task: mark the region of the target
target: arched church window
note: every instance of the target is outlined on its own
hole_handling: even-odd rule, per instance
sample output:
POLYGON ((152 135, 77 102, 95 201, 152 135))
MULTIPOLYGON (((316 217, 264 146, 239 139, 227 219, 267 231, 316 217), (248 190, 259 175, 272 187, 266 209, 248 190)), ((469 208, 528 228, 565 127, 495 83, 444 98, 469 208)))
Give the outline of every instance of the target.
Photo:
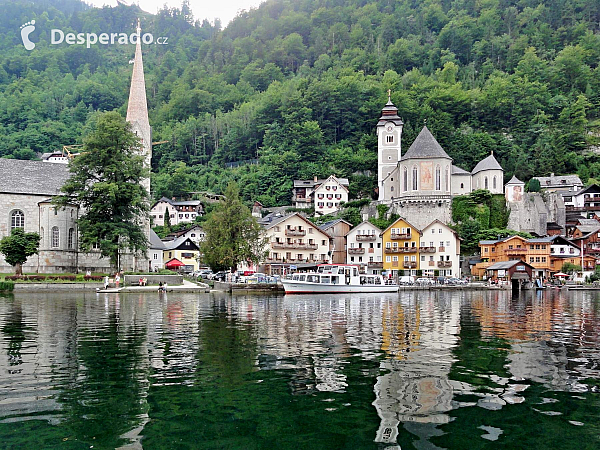
POLYGON ((54 226, 51 230, 51 247, 53 248, 57 248, 59 247, 60 239, 60 233, 58 227, 54 226))
POLYGON ((16 210, 11 213, 11 230, 17 228, 24 228, 24 213, 20 210, 16 210))
POLYGON ((403 170, 403 191, 405 191, 405 193, 408 189, 408 172, 406 167, 404 165, 403 170))
POLYGON ((484 177, 484 189, 488 190, 486 189, 490 188, 488 186, 488 177, 484 177))
POLYGON ((495 190, 497 187, 497 178, 495 175, 493 178, 493 189, 495 190))
POLYGON ((416 166, 414 166, 412 170, 412 190, 416 191, 418 188, 418 171, 416 166))
POLYGON ((448 165, 446 168, 445 191, 450 191, 450 169, 448 165))
POLYGON ((438 166, 436 166, 435 175, 435 189, 439 191, 440 189, 441 191, 441 168, 438 166))
POLYGON ((72 228, 70 228, 68 232, 68 247, 69 249, 73 249, 74 247, 74 229, 72 228))
POLYGON ((464 189, 464 183, 461 183, 460 186, 461 189, 464 189))

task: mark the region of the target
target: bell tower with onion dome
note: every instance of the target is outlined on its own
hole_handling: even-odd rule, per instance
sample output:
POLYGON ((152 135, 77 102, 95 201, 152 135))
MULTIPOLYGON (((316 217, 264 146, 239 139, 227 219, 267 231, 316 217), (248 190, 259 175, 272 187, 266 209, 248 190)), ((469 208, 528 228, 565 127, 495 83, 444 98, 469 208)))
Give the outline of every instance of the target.
POLYGON ((391 102, 391 90, 388 90, 388 101, 382 110, 381 116, 377 124, 378 148, 378 189, 379 193, 378 200, 383 201, 385 196, 384 187, 384 180, 396 169, 401 157, 401 138, 403 123, 398 114, 398 108, 391 102))

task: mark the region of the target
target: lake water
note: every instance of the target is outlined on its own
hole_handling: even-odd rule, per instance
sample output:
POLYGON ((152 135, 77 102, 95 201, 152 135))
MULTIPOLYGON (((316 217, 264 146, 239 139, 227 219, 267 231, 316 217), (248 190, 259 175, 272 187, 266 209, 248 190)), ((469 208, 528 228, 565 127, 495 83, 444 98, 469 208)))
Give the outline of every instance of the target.
POLYGON ((395 294, 310 296, 232 296, 225 294, 132 295, 60 294, 14 295, 0 297, 0 448, 118 448, 175 449, 209 448, 272 449, 315 449, 554 448, 600 448, 600 296, 594 292, 560 293, 526 293, 516 298, 505 292, 417 292, 395 294))

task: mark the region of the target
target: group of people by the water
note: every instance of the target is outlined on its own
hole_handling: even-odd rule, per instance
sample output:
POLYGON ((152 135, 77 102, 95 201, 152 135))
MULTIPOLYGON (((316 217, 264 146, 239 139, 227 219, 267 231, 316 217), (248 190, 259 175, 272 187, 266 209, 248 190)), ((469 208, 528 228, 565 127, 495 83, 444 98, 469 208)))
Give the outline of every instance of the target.
MULTIPOLYGON (((115 276, 114 277, 114 283, 116 288, 118 289, 119 287, 121 278, 120 277, 120 272, 116 272, 115 276)), ((108 289, 110 286, 110 280, 108 275, 106 275, 103 281, 104 289, 108 289)))
POLYGON ((167 292, 167 282, 159 282, 158 292, 167 292))

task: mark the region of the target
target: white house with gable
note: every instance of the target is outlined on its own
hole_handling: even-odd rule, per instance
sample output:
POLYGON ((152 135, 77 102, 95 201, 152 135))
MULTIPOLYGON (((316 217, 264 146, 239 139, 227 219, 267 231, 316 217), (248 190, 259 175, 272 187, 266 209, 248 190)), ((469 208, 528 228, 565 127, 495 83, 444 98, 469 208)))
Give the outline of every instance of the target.
POLYGON ((338 178, 332 175, 314 190, 314 197, 315 213, 319 215, 323 215, 335 213, 339 210, 341 202, 348 202, 348 189, 342 184, 338 178))
POLYGON ((346 235, 346 250, 347 254, 346 261, 349 264, 358 264, 364 267, 369 274, 380 274, 383 268, 382 250, 382 239, 381 235, 382 231, 377 227, 368 221, 364 221, 349 231, 346 235))
POLYGON ((424 276, 434 276, 437 269, 439 276, 452 277, 461 277, 460 260, 460 240, 456 232, 439 220, 435 220, 423 229, 419 247, 420 266, 424 276))

